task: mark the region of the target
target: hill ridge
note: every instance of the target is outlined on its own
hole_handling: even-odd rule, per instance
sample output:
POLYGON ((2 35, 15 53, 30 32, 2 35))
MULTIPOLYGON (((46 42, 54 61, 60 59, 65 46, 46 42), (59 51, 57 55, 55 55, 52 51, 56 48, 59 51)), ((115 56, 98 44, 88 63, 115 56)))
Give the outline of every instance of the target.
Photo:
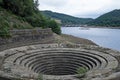
POLYGON ((61 21, 62 25, 63 25, 70 24, 68 25, 75 24, 86 24, 88 22, 94 20, 91 18, 80 18, 69 15, 63 13, 59 13, 47 10, 43 11, 40 12, 44 13, 42 14, 50 18, 56 19, 61 21))
POLYGON ((113 27, 120 27, 120 9, 116 9, 112 11, 111 11, 100 16, 94 20, 90 22, 88 22, 88 25, 100 26, 113 27))

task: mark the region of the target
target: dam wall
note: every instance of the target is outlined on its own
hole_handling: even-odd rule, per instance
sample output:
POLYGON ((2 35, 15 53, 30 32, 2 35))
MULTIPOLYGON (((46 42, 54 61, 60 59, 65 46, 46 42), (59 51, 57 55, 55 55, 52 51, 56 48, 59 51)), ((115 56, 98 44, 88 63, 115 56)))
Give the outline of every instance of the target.
POLYGON ((38 29, 24 29, 20 30, 14 29, 15 30, 10 30, 11 37, 9 38, 0 38, 0 50, 5 50, 5 49, 17 47, 27 45, 37 44, 41 43, 39 44, 48 43, 52 43, 54 40, 53 34, 51 29, 50 28, 44 29, 36 28, 38 29))

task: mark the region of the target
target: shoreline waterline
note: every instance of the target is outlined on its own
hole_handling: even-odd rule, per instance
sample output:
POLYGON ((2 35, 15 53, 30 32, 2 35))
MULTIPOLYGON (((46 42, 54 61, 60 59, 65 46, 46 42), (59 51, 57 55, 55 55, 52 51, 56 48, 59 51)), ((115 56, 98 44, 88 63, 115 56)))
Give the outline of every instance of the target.
POLYGON ((83 29, 79 29, 84 27, 61 27, 62 31, 63 34, 67 34, 75 36, 80 38, 84 38, 92 41, 100 46, 108 48, 115 50, 116 50, 120 51, 120 45, 119 47, 120 43, 120 39, 119 35, 120 33, 120 29, 116 29, 104 28, 95 28, 83 29))

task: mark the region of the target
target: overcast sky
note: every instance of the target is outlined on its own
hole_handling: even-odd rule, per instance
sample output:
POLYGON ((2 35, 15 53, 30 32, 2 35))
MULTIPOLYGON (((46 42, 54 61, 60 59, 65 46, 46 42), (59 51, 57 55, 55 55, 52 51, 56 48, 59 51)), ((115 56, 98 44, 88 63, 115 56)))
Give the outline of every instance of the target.
POLYGON ((50 10, 54 12, 57 12, 66 14, 78 17, 87 18, 95 18, 107 12, 111 11, 115 9, 120 9, 120 0, 39 0, 39 5, 40 3, 39 8, 41 10, 50 10))

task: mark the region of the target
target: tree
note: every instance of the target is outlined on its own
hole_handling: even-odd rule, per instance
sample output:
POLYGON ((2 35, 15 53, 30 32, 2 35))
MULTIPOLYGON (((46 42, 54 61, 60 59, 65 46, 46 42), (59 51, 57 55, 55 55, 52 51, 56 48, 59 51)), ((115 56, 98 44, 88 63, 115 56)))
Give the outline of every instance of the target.
POLYGON ((15 14, 19 17, 26 21, 34 27, 42 27, 43 28, 48 27, 52 29, 53 31, 54 32, 58 34, 61 34, 61 31, 59 26, 54 20, 50 20, 49 18, 49 20, 44 17, 38 9, 37 7, 39 6, 38 0, 33 1, 35 0, 3 0, 3 7, 8 10, 15 14))
POLYGON ((14 13, 23 17, 25 16, 32 15, 35 9, 34 8, 34 1, 32 0, 3 0, 3 4, 4 8, 5 8, 12 11, 14 13))
POLYGON ((46 26, 52 29, 52 31, 56 33, 57 34, 61 34, 61 30, 60 27, 56 21, 52 20, 48 20, 46 24, 48 24, 46 26))
POLYGON ((38 11, 39 2, 40 1, 36 0, 35 1, 34 5, 35 4, 34 6, 36 11, 38 11))
POLYGON ((30 23, 33 27, 45 27, 46 23, 45 24, 46 20, 40 13, 34 13, 34 15, 25 17, 26 21, 30 23))

